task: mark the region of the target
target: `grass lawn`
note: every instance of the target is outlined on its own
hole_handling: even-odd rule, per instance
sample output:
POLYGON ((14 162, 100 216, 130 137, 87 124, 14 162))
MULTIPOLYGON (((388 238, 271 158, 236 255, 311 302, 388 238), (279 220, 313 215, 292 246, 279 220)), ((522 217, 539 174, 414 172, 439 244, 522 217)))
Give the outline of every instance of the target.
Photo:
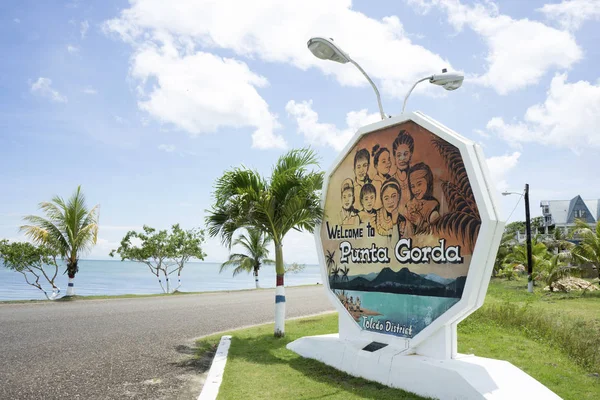
MULTIPOLYGON (((598 399, 600 392, 600 378, 592 375, 600 370, 599 344, 600 332, 600 296, 591 293, 581 298, 579 294, 550 294, 540 291, 533 294, 526 293, 526 282, 492 281, 485 306, 459 325, 459 352, 509 361, 541 382, 564 399, 598 399)), ((423 399, 416 395, 350 376, 316 361, 302 358, 284 347, 298 337, 337 332, 337 314, 332 314, 286 322, 286 337, 282 339, 273 338, 273 324, 226 333, 232 335, 232 342, 219 399, 313 399, 317 398, 340 399, 423 399)), ((222 335, 216 335, 199 340, 199 354, 214 348, 222 335)))

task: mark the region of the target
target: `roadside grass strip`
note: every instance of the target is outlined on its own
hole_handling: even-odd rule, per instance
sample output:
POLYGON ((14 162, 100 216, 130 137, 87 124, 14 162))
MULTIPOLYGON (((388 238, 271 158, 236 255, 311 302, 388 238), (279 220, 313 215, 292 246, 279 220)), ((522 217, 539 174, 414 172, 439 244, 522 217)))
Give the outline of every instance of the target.
MULTIPOLYGON (((528 297, 520 292, 526 290, 526 282, 517 284, 497 281, 491 283, 489 295, 484 307, 458 325, 458 342, 460 353, 505 360, 520 368, 566 400, 600 399, 600 386, 598 354, 600 315, 594 311, 600 309, 600 298, 538 293, 528 297)), ((314 360, 303 358, 286 348, 287 344, 300 337, 338 332, 337 313, 286 321, 286 338, 273 338, 273 323, 205 337, 198 341, 199 354, 215 348, 223 334, 232 335, 231 345, 218 399, 297 399, 306 398, 349 399, 423 399, 417 395, 351 376, 314 360)))

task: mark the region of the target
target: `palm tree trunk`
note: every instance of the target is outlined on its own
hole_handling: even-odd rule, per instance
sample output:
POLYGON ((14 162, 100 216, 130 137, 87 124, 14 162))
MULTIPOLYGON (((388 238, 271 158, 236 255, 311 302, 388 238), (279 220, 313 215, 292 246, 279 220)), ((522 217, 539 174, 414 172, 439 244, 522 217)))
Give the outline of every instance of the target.
POLYGON ((66 294, 66 296, 73 296, 75 295, 74 284, 74 276, 69 276, 68 282, 68 286, 66 294))
POLYGON ((77 266, 77 261, 72 261, 73 259, 72 257, 71 259, 67 264, 67 271, 69 279, 68 282, 68 286, 66 294, 66 296, 75 296, 74 281, 75 275, 78 269, 77 266))
POLYGON ((274 337, 283 337, 285 334, 285 300, 284 277, 284 267, 282 249, 282 245, 279 243, 275 243, 276 282, 275 315, 275 324, 274 337))
POLYGON ((259 289, 260 288, 258 272, 258 269, 254 269, 255 282, 256 288, 257 289, 259 289))

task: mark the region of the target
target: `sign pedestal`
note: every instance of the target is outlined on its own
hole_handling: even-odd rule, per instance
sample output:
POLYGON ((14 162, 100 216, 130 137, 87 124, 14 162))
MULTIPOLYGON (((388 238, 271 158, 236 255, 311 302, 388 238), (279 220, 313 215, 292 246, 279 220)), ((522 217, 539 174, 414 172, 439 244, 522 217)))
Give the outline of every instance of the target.
MULTIPOLYGON (((523 398, 542 400, 561 399, 556 394, 509 362, 467 355, 457 354, 455 358, 439 359, 418 354, 410 354, 409 350, 392 344, 373 352, 362 350, 371 342, 367 339, 347 340, 340 339, 338 334, 303 337, 289 344, 287 348, 304 357, 314 359, 354 376, 360 377, 392 387, 398 388, 424 396, 442 399, 505 399, 512 400, 523 398)), ((424 349, 428 348, 429 344, 424 343, 424 349)), ((440 337, 448 336, 442 333, 440 337)))
POLYGON ((421 113, 415 112, 388 119, 360 128, 325 176, 322 204, 325 216, 315 231, 315 236, 326 292, 339 314, 339 334, 305 337, 288 344, 290 350, 356 376, 426 396, 444 399, 559 399, 550 390, 508 362, 457 354, 457 324, 483 305, 504 225, 500 218, 484 155, 478 145, 421 113))

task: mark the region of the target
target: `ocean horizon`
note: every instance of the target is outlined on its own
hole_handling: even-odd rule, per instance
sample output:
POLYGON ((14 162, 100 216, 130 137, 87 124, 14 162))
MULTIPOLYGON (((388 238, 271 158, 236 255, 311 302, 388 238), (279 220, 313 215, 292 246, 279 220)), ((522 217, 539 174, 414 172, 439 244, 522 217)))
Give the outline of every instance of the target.
MULTIPOLYGON (((163 293, 156 278, 145 264, 131 261, 107 260, 79 260, 79 271, 75 279, 75 293, 82 296, 103 295, 146 294, 163 293)), ((219 273, 220 263, 196 262, 188 262, 182 271, 180 292, 204 292, 255 289, 254 275, 245 273, 232 277, 232 269, 219 273)), ((43 292, 27 284, 22 274, 0 267, 0 301, 13 300, 28 300, 45 299, 43 292)), ((304 269, 297 273, 287 273, 285 277, 285 286, 296 286, 322 283, 319 265, 306 265, 304 269)), ((276 281, 275 267, 270 265, 261 268, 259 272, 260 287, 265 288, 274 288, 276 281)), ((56 281, 57 286, 62 290, 59 297, 66 294, 68 278, 61 265, 56 281)), ((170 275, 171 288, 177 285, 177 273, 170 275)), ((44 286, 51 293, 49 285, 44 286)))

